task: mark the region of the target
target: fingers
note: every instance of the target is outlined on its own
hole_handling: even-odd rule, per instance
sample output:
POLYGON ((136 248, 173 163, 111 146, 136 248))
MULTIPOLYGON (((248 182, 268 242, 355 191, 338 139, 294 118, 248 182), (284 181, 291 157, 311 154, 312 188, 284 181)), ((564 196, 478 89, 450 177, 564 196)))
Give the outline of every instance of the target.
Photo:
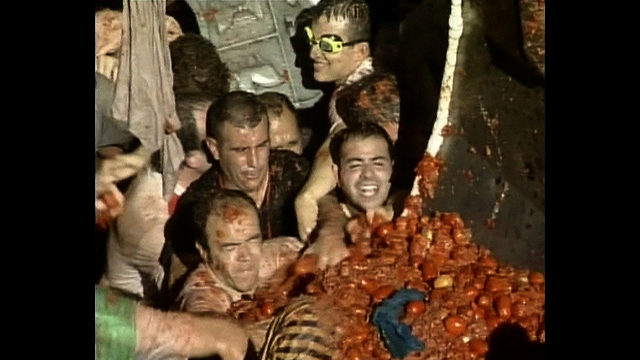
POLYGON ((325 270, 329 265, 329 261, 328 257, 324 256, 320 256, 318 257, 317 268, 320 270, 325 270))
POLYGON ((106 210, 111 217, 114 218, 118 216, 123 212, 124 206, 124 196, 117 188, 114 184, 110 184, 107 189, 101 192, 100 197, 100 201, 106 206, 106 210))
POLYGON ((147 162, 147 158, 134 153, 121 155, 113 159, 107 159, 102 161, 99 173, 99 177, 100 187, 108 186, 108 184, 114 183, 132 176, 142 169, 147 162))
POLYGON ((96 223, 100 228, 105 229, 112 223, 114 219, 124 212, 124 195, 119 191, 115 185, 112 184, 99 192, 99 197, 96 201, 96 209, 99 211, 96 219, 96 223))
POLYGON ((101 55, 103 56, 98 56, 97 63, 97 72, 108 78, 113 81, 115 81, 117 77, 118 72, 119 60, 111 56, 105 55, 101 55))
POLYGON ((372 223, 374 217, 377 215, 382 218, 386 221, 389 221, 393 219, 393 208, 391 207, 386 206, 382 206, 377 208, 368 210, 366 212, 366 217, 369 223, 372 223))
POLYGON ((333 250, 327 265, 330 266, 334 266, 339 264, 339 263, 350 255, 348 248, 344 247, 340 247, 333 249, 333 250))

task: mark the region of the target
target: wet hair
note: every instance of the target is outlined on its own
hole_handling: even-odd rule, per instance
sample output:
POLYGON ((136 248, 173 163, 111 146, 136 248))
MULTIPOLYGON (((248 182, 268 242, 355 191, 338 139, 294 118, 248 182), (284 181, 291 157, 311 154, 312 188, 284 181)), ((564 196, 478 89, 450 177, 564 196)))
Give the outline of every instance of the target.
POLYGON ((195 118, 193 115, 193 110, 200 106, 209 106, 212 101, 207 97, 199 95, 176 96, 175 102, 177 115, 182 126, 175 132, 182 145, 185 152, 186 153, 193 150, 202 150, 202 142, 199 135, 195 118))
POLYGON ((331 157, 334 164, 340 167, 341 151, 345 143, 354 140, 362 140, 374 137, 378 137, 384 139, 386 142, 391 162, 395 157, 394 146, 392 141, 387 132, 377 124, 368 122, 362 122, 342 130, 335 134, 331 139, 329 147, 331 157))
POLYGON ((260 100, 265 104, 267 110, 273 112, 276 116, 280 116, 285 108, 292 112, 297 119, 297 111, 295 107, 289 98, 289 97, 284 94, 276 92, 265 92, 258 95, 260 100))
POLYGON ((363 122, 372 122, 380 125, 388 122, 399 123, 400 119, 400 97, 397 82, 394 76, 384 73, 374 72, 358 81, 345 87, 336 94, 336 111, 348 127, 363 122))
POLYGON ((349 41, 360 40, 371 40, 371 23, 369 7, 365 0, 321 0, 313 9, 313 19, 316 20, 324 15, 328 20, 338 18, 345 18, 348 22, 348 27, 349 39, 344 39, 349 41))
POLYGON ((265 104, 255 94, 244 91, 233 91, 224 95, 208 109, 206 119, 206 136, 212 138, 219 142, 224 141, 221 138, 221 132, 225 123, 230 123, 231 126, 242 128, 254 128, 268 117, 265 104))
POLYGON ((310 26, 314 19, 314 7, 308 7, 303 9, 298 13, 298 14, 295 19, 295 22, 296 26, 310 26))
POLYGON ((259 217, 259 211, 253 199, 243 192, 237 190, 219 189, 212 196, 201 199, 193 203, 191 211, 191 224, 195 241, 198 244, 202 247, 206 254, 211 255, 206 229, 207 222, 210 216, 224 216, 226 207, 231 205, 245 209, 251 209, 259 217))
POLYGON ((214 44, 203 36, 191 33, 188 33, 181 36, 169 44, 172 65, 174 88, 175 96, 193 94, 206 96, 215 101, 223 94, 228 92, 230 88, 230 73, 227 66, 221 59, 214 44))

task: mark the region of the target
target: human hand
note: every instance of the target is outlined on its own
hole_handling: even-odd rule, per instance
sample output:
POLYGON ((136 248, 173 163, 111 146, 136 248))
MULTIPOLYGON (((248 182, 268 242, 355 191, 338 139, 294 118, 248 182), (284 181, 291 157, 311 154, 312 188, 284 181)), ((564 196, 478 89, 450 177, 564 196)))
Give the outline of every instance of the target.
POLYGON ((327 239, 319 240, 310 246, 305 252, 305 254, 316 254, 318 259, 317 266, 318 269, 323 270, 330 266, 335 266, 350 255, 350 252, 342 238, 337 241, 332 242, 327 239))
POLYGON ((114 219, 122 213, 124 209, 124 195, 119 191, 115 185, 111 184, 106 190, 102 190, 98 195, 95 206, 98 211, 96 219, 96 223, 100 228, 105 229, 112 223, 114 219))
POLYGON ((183 35, 183 32, 180 25, 175 18, 167 15, 165 17, 165 25, 167 40, 170 43, 174 41, 178 38, 183 35))
POLYGON ((112 159, 119 155, 123 154, 123 149, 119 147, 115 146, 106 146, 99 149, 98 150, 98 155, 103 159, 112 159))
POLYGON ((115 57, 107 55, 102 55, 97 57, 97 66, 96 71, 102 75, 106 77, 113 82, 115 82, 118 74, 119 60, 115 57))
POLYGON ((149 161, 151 157, 152 151, 142 146, 140 146, 137 150, 131 153, 118 155, 111 159, 105 159, 101 162, 98 177, 98 193, 102 193, 110 189, 112 185, 121 180, 123 180, 132 176, 139 172, 149 161))
POLYGON ((182 358, 202 358, 217 355, 224 360, 244 360, 248 349, 249 338, 243 327, 234 319, 209 316, 198 316, 184 312, 165 312, 139 304, 136 313, 136 351, 144 358, 155 358, 148 355, 154 354, 158 355, 158 348, 171 357, 182 358))
POLYGON ((250 338, 246 330, 238 324, 232 321, 226 321, 227 325, 225 327, 225 334, 223 338, 216 339, 219 344, 217 355, 224 360, 244 360, 246 357, 250 338))
POLYGON ((382 206, 372 209, 366 211, 366 217, 370 225, 374 222, 374 218, 377 217, 384 222, 393 220, 394 213, 392 205, 385 205, 387 206, 382 206))
POLYGON ((299 194, 295 201, 295 208, 298 225, 298 229, 300 238, 303 242, 307 241, 309 235, 313 230, 317 224, 318 210, 318 205, 316 201, 304 194, 299 194))

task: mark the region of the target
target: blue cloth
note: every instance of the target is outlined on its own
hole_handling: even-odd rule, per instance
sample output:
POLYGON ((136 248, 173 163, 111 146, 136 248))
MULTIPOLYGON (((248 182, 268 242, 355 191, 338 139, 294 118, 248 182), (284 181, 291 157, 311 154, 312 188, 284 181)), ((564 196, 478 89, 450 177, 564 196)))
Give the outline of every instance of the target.
POLYGON ((372 322, 378 329, 385 344, 394 358, 403 358, 415 351, 420 351, 424 349, 424 343, 413 335, 410 328, 399 320, 407 303, 411 301, 425 300, 425 295, 421 292, 414 289, 402 289, 392 297, 384 301, 374 312, 372 322))

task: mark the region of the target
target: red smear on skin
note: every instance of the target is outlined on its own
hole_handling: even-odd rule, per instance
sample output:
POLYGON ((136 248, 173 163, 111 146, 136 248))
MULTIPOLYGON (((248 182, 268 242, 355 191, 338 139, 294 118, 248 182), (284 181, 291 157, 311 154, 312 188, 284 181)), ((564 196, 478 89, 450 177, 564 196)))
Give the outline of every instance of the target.
POLYGON ((225 206, 222 216, 224 222, 233 222, 243 213, 242 209, 232 205, 225 206))

